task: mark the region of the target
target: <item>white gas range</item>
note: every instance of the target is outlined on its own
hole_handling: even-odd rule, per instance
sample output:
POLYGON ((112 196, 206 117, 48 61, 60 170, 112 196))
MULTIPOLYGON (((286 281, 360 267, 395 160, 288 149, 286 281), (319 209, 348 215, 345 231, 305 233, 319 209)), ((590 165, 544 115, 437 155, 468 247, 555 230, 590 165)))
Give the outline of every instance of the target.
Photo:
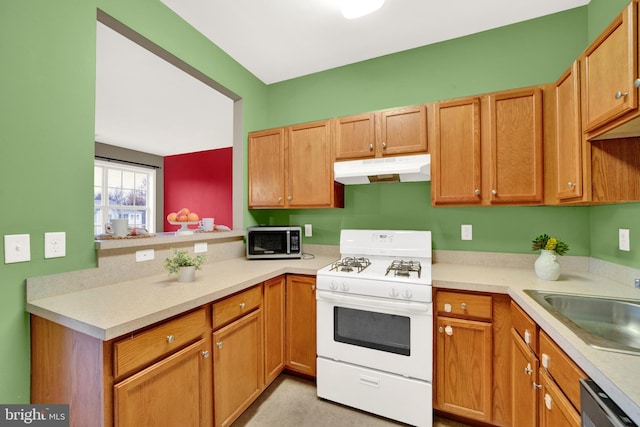
POLYGON ((431 298, 432 241, 430 231, 394 230, 342 230, 340 240, 341 260, 319 270, 317 276, 317 388, 319 397, 410 424, 420 426, 432 426, 432 366, 433 332, 431 298))

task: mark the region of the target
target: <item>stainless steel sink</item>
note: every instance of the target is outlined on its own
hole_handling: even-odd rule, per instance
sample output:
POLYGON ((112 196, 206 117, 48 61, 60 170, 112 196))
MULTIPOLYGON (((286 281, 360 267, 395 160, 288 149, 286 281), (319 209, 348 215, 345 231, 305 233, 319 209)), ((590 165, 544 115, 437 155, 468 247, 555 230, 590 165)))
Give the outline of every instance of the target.
POLYGON ((591 346, 604 350, 640 355, 640 300, 632 300, 598 297, 582 295, 528 290, 523 291, 530 296, 551 314, 566 325, 584 341, 591 346))

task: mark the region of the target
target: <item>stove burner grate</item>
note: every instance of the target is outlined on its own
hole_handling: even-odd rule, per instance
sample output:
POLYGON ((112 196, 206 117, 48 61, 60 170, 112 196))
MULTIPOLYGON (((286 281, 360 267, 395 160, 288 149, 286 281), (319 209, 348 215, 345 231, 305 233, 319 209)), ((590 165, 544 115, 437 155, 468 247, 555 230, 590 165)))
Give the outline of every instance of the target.
POLYGON ((419 279, 420 278, 421 272, 421 265, 419 261, 414 261, 394 260, 389 266, 386 271, 385 276, 389 274, 389 272, 394 271, 394 276, 410 277, 411 272, 416 272, 419 279))
POLYGON ((371 263, 369 259, 364 257, 345 257, 335 262, 331 266, 330 271, 334 270, 344 272, 351 272, 355 269, 359 273, 369 266, 371 263))

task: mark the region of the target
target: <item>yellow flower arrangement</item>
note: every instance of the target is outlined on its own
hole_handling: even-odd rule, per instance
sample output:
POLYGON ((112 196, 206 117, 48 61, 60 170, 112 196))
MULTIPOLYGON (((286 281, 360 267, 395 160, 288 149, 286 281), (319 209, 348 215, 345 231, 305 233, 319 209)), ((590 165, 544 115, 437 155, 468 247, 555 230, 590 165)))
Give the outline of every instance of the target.
POLYGON ((561 256, 566 254, 568 252, 569 248, 568 244, 562 241, 555 237, 551 237, 547 234, 543 234, 535 238, 532 242, 532 250, 547 250, 554 251, 556 254, 561 256))

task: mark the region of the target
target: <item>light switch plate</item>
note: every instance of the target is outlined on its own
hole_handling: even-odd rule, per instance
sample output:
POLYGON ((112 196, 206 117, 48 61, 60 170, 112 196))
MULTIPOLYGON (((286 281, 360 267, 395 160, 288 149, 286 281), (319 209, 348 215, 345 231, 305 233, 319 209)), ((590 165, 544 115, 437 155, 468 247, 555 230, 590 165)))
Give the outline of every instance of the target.
POLYGON ((13 263, 30 261, 30 234, 22 234, 18 235, 4 235, 4 244, 5 262, 6 264, 13 263))
POLYGON ((461 225, 461 240, 472 240, 472 225, 468 224, 463 224, 465 225, 461 225))
POLYGON ((46 259, 51 258, 63 257, 66 256, 66 232, 48 232, 44 234, 44 256, 46 259))

